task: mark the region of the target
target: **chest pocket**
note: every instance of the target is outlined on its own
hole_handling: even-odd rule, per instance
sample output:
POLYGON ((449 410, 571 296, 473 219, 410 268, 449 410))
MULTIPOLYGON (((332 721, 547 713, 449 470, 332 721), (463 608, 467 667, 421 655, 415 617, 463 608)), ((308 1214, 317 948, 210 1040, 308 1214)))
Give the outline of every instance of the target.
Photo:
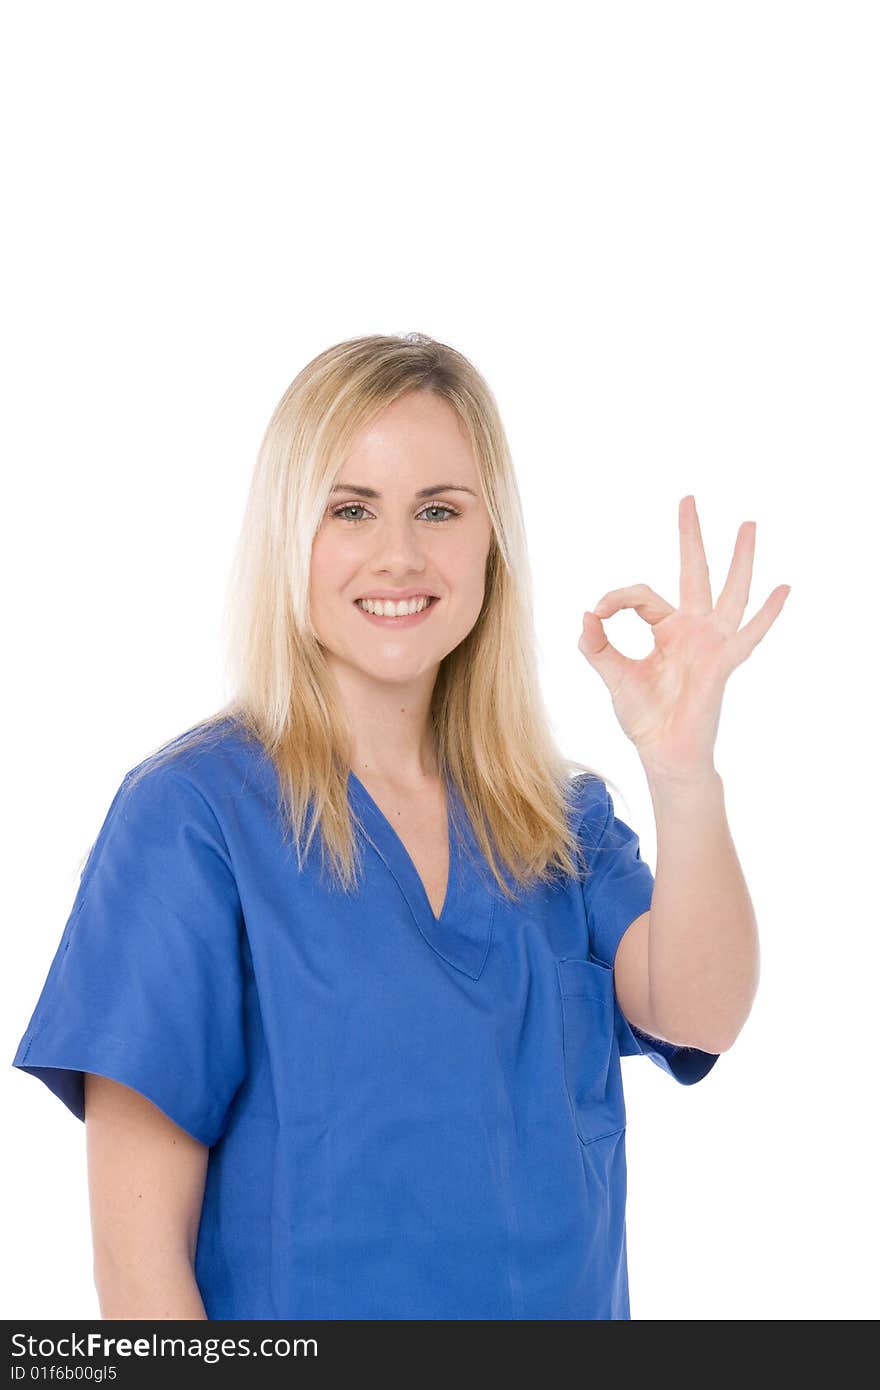
POLYGON ((625 1127, 626 1117, 621 1071, 615 1035, 615 1000, 612 968, 593 960, 566 958, 557 961, 562 1018, 565 1081, 579 1138, 585 1144, 617 1132, 625 1127))

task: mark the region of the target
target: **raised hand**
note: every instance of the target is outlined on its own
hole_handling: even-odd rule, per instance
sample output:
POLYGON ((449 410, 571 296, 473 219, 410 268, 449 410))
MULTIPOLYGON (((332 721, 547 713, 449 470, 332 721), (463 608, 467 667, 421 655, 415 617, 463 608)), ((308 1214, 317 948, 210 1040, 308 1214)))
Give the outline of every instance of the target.
POLYGON ((748 657, 779 615, 791 586, 778 584, 755 615, 740 629, 750 590, 757 523, 748 520, 740 526, 726 582, 713 608, 708 567, 694 497, 690 494, 679 503, 680 575, 680 605, 678 610, 644 583, 607 592, 591 612, 586 612, 578 648, 608 686, 617 718, 648 770, 680 779, 699 778, 714 771, 713 753, 725 685, 730 673, 748 657), (633 608, 653 629, 655 649, 645 658, 627 658, 608 641, 601 619, 627 608, 633 608))

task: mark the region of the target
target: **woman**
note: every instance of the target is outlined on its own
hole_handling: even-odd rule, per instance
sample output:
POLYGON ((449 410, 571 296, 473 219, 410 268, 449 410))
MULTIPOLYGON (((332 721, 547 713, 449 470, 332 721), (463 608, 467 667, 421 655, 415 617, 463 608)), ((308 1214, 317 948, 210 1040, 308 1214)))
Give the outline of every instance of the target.
POLYGON ((751 907, 728 832, 712 750, 723 683, 782 607, 779 590, 741 632, 755 531, 746 522, 724 594, 713 611, 692 498, 682 505, 682 610, 642 587, 610 594, 585 620, 579 648, 605 681, 648 774, 658 819, 658 886, 600 776, 555 751, 536 679, 523 523, 507 442, 490 388, 461 354, 422 335, 355 338, 324 351, 298 375, 276 408, 259 452, 231 588, 230 645, 236 695, 222 710, 141 762, 123 778, 84 869, 70 917, 13 1065, 42 1079, 86 1125, 97 1289, 105 1318, 622 1319, 630 1317, 625 1250, 625 1111, 619 1055, 643 1053, 684 1085, 702 1079, 741 1029, 757 986, 757 941, 751 907), (599 616, 632 605, 656 627, 657 651, 632 663, 607 644, 599 616))

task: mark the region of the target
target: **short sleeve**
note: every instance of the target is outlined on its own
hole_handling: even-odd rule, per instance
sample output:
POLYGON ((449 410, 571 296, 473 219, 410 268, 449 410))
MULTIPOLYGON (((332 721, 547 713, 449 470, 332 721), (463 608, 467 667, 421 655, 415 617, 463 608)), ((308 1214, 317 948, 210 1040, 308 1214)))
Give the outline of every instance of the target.
POLYGON ((119 1081, 143 1094, 196 1139, 210 1147, 224 1131, 226 1114, 246 1070, 242 965, 242 913, 235 879, 219 825, 207 799, 183 771, 166 763, 128 773, 114 798, 81 875, 78 892, 33 1013, 11 1065, 40 1078, 80 1120, 84 1119, 84 1072, 92 1072, 119 1081))
MULTIPOLYGON (((589 869, 582 885, 591 957, 612 968, 619 943, 626 930, 637 917, 650 910, 654 885, 654 876, 648 864, 641 858, 639 838, 633 829, 616 816, 613 800, 603 779, 591 777, 584 783, 586 809, 580 825, 579 838, 589 869)), ((621 1055, 646 1055, 681 1084, 692 1084, 706 1075, 718 1059, 719 1055, 653 1038, 630 1023, 623 1014, 615 997, 615 1024, 621 1055)))

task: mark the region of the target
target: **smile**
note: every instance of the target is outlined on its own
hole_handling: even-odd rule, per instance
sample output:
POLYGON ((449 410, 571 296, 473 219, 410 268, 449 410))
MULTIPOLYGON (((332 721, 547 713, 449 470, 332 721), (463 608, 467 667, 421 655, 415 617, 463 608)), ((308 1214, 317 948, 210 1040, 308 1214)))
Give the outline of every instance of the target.
POLYGON ((439 600, 432 596, 424 596, 407 601, 399 602, 363 599, 355 600, 354 604, 368 621, 382 626, 400 628, 413 626, 425 620, 439 600))

